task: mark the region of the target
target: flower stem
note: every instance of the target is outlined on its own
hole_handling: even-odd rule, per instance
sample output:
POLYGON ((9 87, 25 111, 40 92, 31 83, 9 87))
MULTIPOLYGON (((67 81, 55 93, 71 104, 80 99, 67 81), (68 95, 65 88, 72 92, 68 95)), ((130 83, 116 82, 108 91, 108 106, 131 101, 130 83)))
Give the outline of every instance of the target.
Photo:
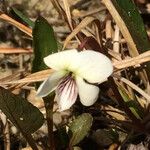
POLYGON ((50 150, 55 150, 55 147, 53 133, 53 107, 55 94, 53 93, 43 98, 46 111, 47 126, 48 128, 48 146, 50 150))
POLYGON ((26 133, 22 132, 23 135, 33 150, 39 150, 31 134, 26 133))

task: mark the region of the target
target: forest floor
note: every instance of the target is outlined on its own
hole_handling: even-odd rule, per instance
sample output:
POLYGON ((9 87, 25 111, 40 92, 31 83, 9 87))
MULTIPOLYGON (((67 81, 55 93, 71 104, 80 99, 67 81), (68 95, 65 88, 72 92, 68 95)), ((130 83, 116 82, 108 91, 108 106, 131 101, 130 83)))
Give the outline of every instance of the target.
MULTIPOLYGON (((101 98, 103 105, 97 104, 89 108, 86 108, 81 111, 90 112, 95 120, 91 132, 90 138, 86 138, 80 145, 83 150, 88 150, 105 149, 112 150, 119 149, 122 145, 122 149, 133 150, 148 150, 150 147, 150 136, 142 133, 137 133, 135 137, 130 141, 130 134, 129 125, 126 130, 125 125, 120 125, 122 121, 128 120, 121 109, 114 107, 114 102, 107 96, 112 96, 113 100, 113 95, 110 90, 106 92, 105 86, 102 85, 102 94, 101 98), (118 137, 116 141, 110 137, 110 131, 109 129, 114 127, 114 123, 118 128, 118 135, 113 135, 118 137), (116 118, 119 120, 115 122, 116 118), (127 130, 127 132, 123 131, 127 130)), ((10 24, 8 20, 0 19, 0 83, 18 80, 23 78, 30 74, 31 74, 31 68, 33 57, 32 37, 29 36, 16 28, 14 25, 10 24)), ((44 17, 52 26, 58 41, 63 44, 66 38, 71 32, 64 18, 64 16, 59 14, 57 10, 53 5, 50 0, 4 0, 0 0, 0 11, 6 14, 17 21, 27 26, 27 24, 18 17, 12 9, 15 8, 27 16, 34 22, 38 16, 44 17)), ((68 0, 70 6, 71 18, 77 22, 81 21, 86 17, 94 17, 102 23, 103 32, 102 30, 103 38, 103 42, 108 49, 113 49, 114 45, 113 40, 116 33, 115 23, 107 9, 101 2, 101 0, 68 0)), ((13 93, 24 96, 34 105, 39 108, 41 112, 45 115, 44 105, 43 101, 36 97, 36 91, 33 84, 25 85, 17 88, 16 85, 7 84, 1 86, 8 88, 13 89, 13 93)), ((22 149, 26 150, 30 149, 25 140, 20 134, 18 130, 10 123, 9 128, 10 139, 9 143, 12 150, 22 149)), ((150 2, 147 0, 134 0, 138 8, 142 18, 148 35, 150 40, 150 2)), ((53 116, 54 118, 54 131, 59 126, 64 124, 74 118, 72 115, 72 110, 61 112, 55 112, 53 116)), ((42 143, 44 146, 44 141, 47 134, 46 124, 44 124, 40 130, 35 133, 34 137, 38 143, 42 143)), ((0 149, 4 149, 5 144, 4 139, 4 128, 3 119, 1 119, 0 128, 0 149)), ((74 38, 69 42, 67 44, 67 49, 78 48, 80 43, 74 38)), ((141 78, 138 76, 136 70, 132 75, 136 77, 132 77, 132 81, 141 87, 144 86, 144 83, 141 84, 141 78)), ((86 30, 81 30, 85 35, 89 36, 95 33, 94 27, 87 27, 86 30)), ((121 58, 120 57, 121 53, 117 54, 114 52, 109 55, 121 58)), ((124 54, 127 54, 127 47, 123 46, 124 54)), ((126 43, 125 39, 122 38, 122 45, 126 43)), ((75 107, 78 113, 80 112, 79 107, 75 107)), ((60 3, 63 7, 63 1, 59 0, 60 3)), ((128 88, 129 92, 133 90, 128 88)), ((4 117, 1 112, 1 117, 4 117)), ((146 105, 142 103, 141 106, 146 105)), ((145 91, 149 88, 145 89, 145 91)))

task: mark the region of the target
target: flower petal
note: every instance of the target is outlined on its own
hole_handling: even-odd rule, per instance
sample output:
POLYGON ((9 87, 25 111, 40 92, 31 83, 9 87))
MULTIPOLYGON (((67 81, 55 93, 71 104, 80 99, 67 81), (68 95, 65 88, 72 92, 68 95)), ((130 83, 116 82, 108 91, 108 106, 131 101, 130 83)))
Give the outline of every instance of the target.
POLYGON ((101 53, 90 50, 86 50, 79 53, 81 54, 77 57, 81 57, 77 59, 81 60, 80 61, 80 68, 78 70, 77 74, 86 80, 91 83, 101 83, 107 80, 108 77, 112 74, 113 68, 112 64, 109 58, 102 54, 101 53))
POLYGON ((62 79, 62 80, 59 84, 56 90, 57 100, 57 102, 59 106, 59 111, 63 111, 69 109, 75 102, 77 98, 77 88, 75 80, 70 76, 66 76, 66 77, 62 79))
POLYGON ((40 86, 37 91, 37 96, 42 97, 46 96, 54 90, 55 90, 57 85, 62 77, 66 74, 66 71, 58 71, 53 73, 51 73, 53 74, 49 76, 51 77, 47 77, 49 78, 45 80, 40 86))
POLYGON ((82 78, 78 77, 76 77, 76 81, 78 89, 80 100, 82 104, 86 106, 90 106, 94 104, 96 101, 98 97, 99 92, 99 88, 97 86, 86 83, 82 78))
POLYGON ((76 56, 79 54, 77 50, 75 49, 71 49, 73 50, 60 51, 62 52, 55 53, 48 56, 44 58, 44 61, 47 66, 55 70, 63 70, 63 69, 67 70, 72 63, 72 62, 76 62, 76 56))

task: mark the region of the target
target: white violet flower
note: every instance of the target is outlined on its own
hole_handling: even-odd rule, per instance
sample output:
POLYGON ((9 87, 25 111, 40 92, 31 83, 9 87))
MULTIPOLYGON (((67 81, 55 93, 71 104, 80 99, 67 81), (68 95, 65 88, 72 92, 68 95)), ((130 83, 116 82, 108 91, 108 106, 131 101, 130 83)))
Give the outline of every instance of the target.
POLYGON ((44 58, 44 61, 46 65, 54 70, 54 71, 40 86, 37 91, 37 96, 44 97, 48 95, 50 93, 55 90, 57 98, 57 102, 59 106, 60 111, 62 111, 70 108, 75 102, 79 93, 80 102, 84 105, 87 106, 94 104, 98 97, 99 92, 99 88, 95 85, 93 84, 99 84, 107 80, 107 78, 111 75, 113 71, 113 67, 111 62, 109 58, 102 54, 91 50, 87 50, 79 52, 75 49, 71 49, 73 50, 68 50, 52 54, 44 58))

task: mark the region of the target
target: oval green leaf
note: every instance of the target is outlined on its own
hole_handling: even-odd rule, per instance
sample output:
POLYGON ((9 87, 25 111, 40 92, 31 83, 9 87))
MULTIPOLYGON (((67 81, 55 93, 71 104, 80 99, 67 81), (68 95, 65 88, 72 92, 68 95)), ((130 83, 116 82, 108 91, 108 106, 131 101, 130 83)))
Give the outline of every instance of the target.
POLYGON ((10 91, 0 87, 0 108, 2 111, 13 124, 22 132, 28 134, 30 134, 34 132, 40 128, 43 124, 44 123, 44 119, 43 115, 39 110, 39 109, 35 107, 35 106, 30 103, 25 99, 17 95, 12 94, 10 91))
POLYGON ((47 21, 47 20, 40 16, 39 16, 35 22, 32 35, 33 35, 33 40, 34 56, 33 64, 32 68, 32 72, 35 72, 40 71, 47 68, 42 59, 50 54, 57 52, 58 48, 56 39, 55 38, 53 29, 47 21))
POLYGON ((119 91, 122 97, 126 104, 134 115, 135 115, 137 119, 139 119, 143 118, 144 112, 143 108, 141 106, 137 100, 135 99, 136 100, 132 100, 126 91, 123 87, 119 85, 118 88, 119 91))
POLYGON ((87 113, 83 113, 83 114, 79 116, 70 124, 69 129, 71 132, 70 146, 73 146, 79 143, 88 133, 92 125, 93 119, 91 115, 87 113))

